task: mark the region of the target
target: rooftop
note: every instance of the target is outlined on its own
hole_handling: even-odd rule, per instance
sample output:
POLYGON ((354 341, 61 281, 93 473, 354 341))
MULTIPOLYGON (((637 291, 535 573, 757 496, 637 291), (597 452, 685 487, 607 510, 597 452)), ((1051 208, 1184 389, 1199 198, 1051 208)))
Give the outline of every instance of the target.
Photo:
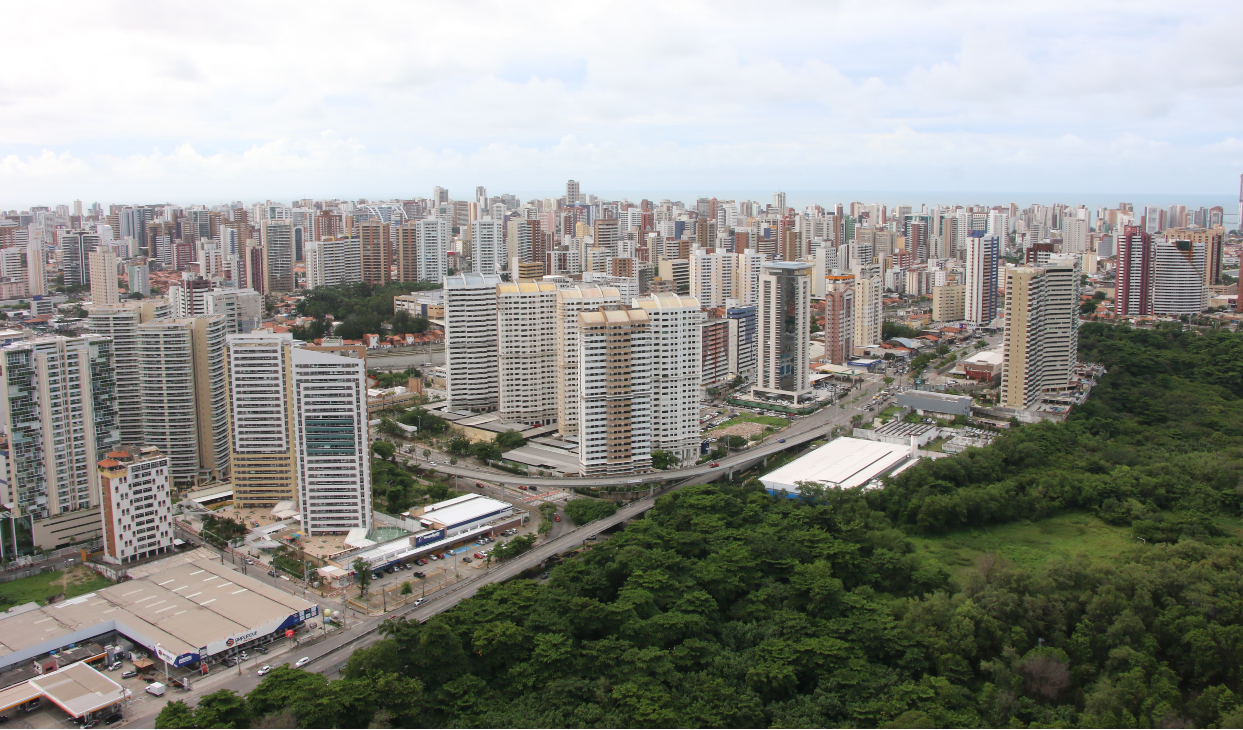
POLYGON ((885 474, 911 457, 909 446, 893 444, 849 437, 841 437, 762 477, 761 481, 767 489, 797 492, 799 482, 814 482, 845 488, 861 486, 885 474))

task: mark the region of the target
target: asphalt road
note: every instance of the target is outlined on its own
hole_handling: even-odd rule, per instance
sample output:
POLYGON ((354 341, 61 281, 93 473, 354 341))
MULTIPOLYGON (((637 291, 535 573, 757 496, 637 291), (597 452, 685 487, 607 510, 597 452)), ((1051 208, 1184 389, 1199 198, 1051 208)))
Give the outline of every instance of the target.
MULTIPOLYGON (((423 622, 473 596, 484 586, 510 579, 556 555, 579 547, 609 529, 638 516, 652 507, 658 497, 687 485, 717 478, 782 450, 823 437, 833 426, 847 424, 852 416, 864 410, 870 398, 860 397, 858 402, 845 409, 833 405, 796 421, 778 435, 785 443, 772 439, 767 443, 721 460, 719 467, 702 466, 658 473, 655 478, 643 482, 677 480, 677 484, 656 495, 641 499, 621 508, 614 515, 571 529, 565 521, 532 550, 429 597, 420 607, 406 606, 393 611, 388 615, 423 622)), ((370 646, 382 638, 378 629, 387 616, 363 619, 353 626, 339 631, 319 643, 289 653, 278 660, 282 663, 295 661, 305 655, 313 660, 303 668, 335 678, 352 651, 370 646)), ((492 483, 549 485, 562 488, 601 483, 635 483, 629 479, 587 480, 525 478, 442 465, 438 468, 441 472, 492 483)), ((242 674, 219 684, 207 682, 208 686, 186 693, 178 693, 170 699, 196 700, 201 695, 224 689, 247 693, 261 682, 253 666, 242 674)), ((153 728, 157 711, 125 723, 128 727, 153 728)), ((878 378, 857 391, 865 395, 874 394, 881 384, 878 378)))

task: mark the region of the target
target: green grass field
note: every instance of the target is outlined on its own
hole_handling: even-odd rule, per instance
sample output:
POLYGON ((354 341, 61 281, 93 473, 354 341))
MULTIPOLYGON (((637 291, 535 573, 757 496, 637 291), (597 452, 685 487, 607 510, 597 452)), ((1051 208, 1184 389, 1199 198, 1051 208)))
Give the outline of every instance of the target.
POLYGON ((900 410, 897 406, 889 406, 880 412, 877 417, 886 422, 892 419, 896 413, 900 410))
POLYGON ((780 428, 788 425, 789 421, 780 417, 744 414, 730 419, 718 426, 712 429, 712 431, 717 431, 739 423, 756 423, 776 428, 780 428))
POLYGON ((33 602, 46 605, 48 598, 64 592, 67 599, 98 590, 111 585, 110 581, 83 567, 72 568, 67 581, 64 571, 55 571, 0 584, 0 612, 13 606, 33 602))
POLYGON ((1146 548, 1130 536, 1130 528, 1112 526, 1087 513, 1067 513, 1036 522, 1027 522, 958 531, 935 537, 913 537, 912 542, 920 554, 939 563, 953 576, 958 576, 975 566, 979 557, 987 553, 997 553, 1020 568, 1035 570, 1053 558, 1069 559, 1082 554, 1094 561, 1111 560, 1125 552, 1146 548))

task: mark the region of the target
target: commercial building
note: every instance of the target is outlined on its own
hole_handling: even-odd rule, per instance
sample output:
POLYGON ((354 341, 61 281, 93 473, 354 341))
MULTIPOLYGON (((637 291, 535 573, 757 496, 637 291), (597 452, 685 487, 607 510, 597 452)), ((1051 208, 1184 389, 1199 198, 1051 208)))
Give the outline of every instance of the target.
POLYGON ((292 351, 292 387, 295 464, 302 527, 310 535, 346 532, 353 529, 370 529, 372 525, 372 504, 365 362, 354 358, 297 348, 292 351))
POLYGON ((117 271, 118 262, 115 249, 110 247, 106 247, 91 251, 88 255, 91 284, 91 297, 92 303, 103 304, 115 304, 120 301, 117 271))
POLYGON ((498 315, 498 332, 497 341, 499 370, 498 413, 501 421, 533 425, 546 425, 556 420, 557 411, 557 347, 556 283, 523 281, 518 283, 501 283, 496 288, 498 315))
POLYGON ((502 283, 501 276, 463 273, 443 278, 445 315, 445 365, 448 376, 446 386, 450 409, 483 412, 496 410, 498 402, 498 319, 497 286, 502 283))
POLYGON ((952 322, 961 321, 966 318, 966 286, 961 284, 949 284, 942 286, 937 286, 932 288, 932 320, 938 322, 952 322))
POLYGON ((854 275, 829 275, 824 278, 825 291, 824 295, 826 319, 824 330, 825 344, 825 359, 830 363, 841 365, 853 357, 854 346, 855 280, 854 275))
POLYGON ((670 294, 650 294, 633 300, 633 306, 646 311, 650 325, 650 342, 652 383, 651 396, 651 448, 664 450, 684 461, 692 460, 698 452, 700 435, 698 415, 702 376, 702 315, 700 302, 693 297, 670 294))
POLYGON ((893 471, 914 458, 911 446, 849 437, 839 437, 759 479, 771 493, 780 492, 797 495, 801 483, 817 484, 825 487, 846 489, 866 486, 873 481, 893 471))
POLYGON ((181 562, 178 556, 165 559, 169 564, 146 575, 59 603, 0 614, 0 669, 24 664, 75 643, 90 641, 110 643, 123 636, 175 669, 195 669, 203 659, 214 661, 271 641, 319 614, 319 606, 249 577, 206 556, 191 562, 181 562))
POLYGON ((474 494, 468 494, 453 499, 413 509, 401 515, 403 527, 412 532, 410 536, 373 546, 346 555, 339 559, 343 567, 320 572, 344 574, 357 559, 367 563, 372 570, 380 570, 391 565, 441 552, 478 539, 483 536, 496 537, 504 530, 522 524, 525 513, 509 503, 474 494))
POLYGON ((1000 391, 1001 406, 1024 409, 1032 407, 1044 392, 1065 390, 1069 385, 1077 359, 1079 270, 1077 256, 1052 257, 1048 266, 1043 268, 1022 267, 1006 269, 1006 324, 1003 343, 1003 360, 1000 391))
POLYGON ((38 518, 97 507, 98 501, 94 469, 101 456, 120 444, 117 411, 112 340, 95 334, 80 337, 46 336, 19 341, 0 348, 0 400, 4 431, 8 437, 6 502, 16 514, 38 518))
POLYGON ((143 433, 141 443, 158 448, 169 460, 170 475, 177 485, 227 477, 230 461, 228 394, 225 358, 226 319, 222 314, 199 317, 151 320, 137 326, 136 333, 143 433))
POLYGON ((1207 261, 1206 244, 1193 242, 1189 240, 1176 240, 1159 237, 1154 241, 1154 264, 1152 306, 1154 314, 1176 315, 1200 313, 1207 305, 1207 289, 1204 283, 1207 261))
POLYGON ((575 436, 578 432, 578 419, 581 384, 579 323, 578 315, 583 312, 598 311, 602 308, 619 308, 623 299, 617 289, 608 287, 596 288, 579 287, 557 290, 556 295, 555 313, 556 323, 556 368, 558 376, 555 380, 558 430, 565 436, 575 436))
POLYGON ((119 443, 141 443, 143 438, 142 397, 138 349, 138 326, 150 321, 171 316, 171 306, 165 298, 127 300, 123 303, 108 305, 86 305, 88 327, 92 333, 111 338, 114 368, 115 398, 119 443))
POLYGON ((960 415, 971 416, 972 397, 967 395, 955 395, 930 391, 908 390, 897 394, 896 403, 901 408, 909 407, 921 413, 929 412, 954 416, 960 415))
POLYGON ((758 397, 786 397, 797 403, 811 394, 810 367, 810 336, 811 264, 802 262, 766 262, 760 282, 759 324, 758 329, 759 356, 758 379, 751 392, 758 397))
POLYGON ((967 239, 965 319, 978 325, 988 325, 996 317, 998 308, 999 262, 1001 254, 999 236, 986 236, 973 231, 967 239))
POLYGON ((307 287, 312 288, 359 282, 363 281, 361 243, 358 237, 349 237, 308 242, 304 248, 307 279, 307 287))
POLYGON ((153 447, 138 447, 130 446, 112 450, 98 464, 104 540, 103 560, 114 565, 148 558, 172 550, 174 537, 172 519, 172 493, 168 459, 153 447))
POLYGON ((653 367, 651 323, 647 309, 602 309, 577 314, 578 363, 580 372, 577 405, 579 457, 582 476, 600 476, 629 473, 649 469, 651 465, 653 418, 653 367))

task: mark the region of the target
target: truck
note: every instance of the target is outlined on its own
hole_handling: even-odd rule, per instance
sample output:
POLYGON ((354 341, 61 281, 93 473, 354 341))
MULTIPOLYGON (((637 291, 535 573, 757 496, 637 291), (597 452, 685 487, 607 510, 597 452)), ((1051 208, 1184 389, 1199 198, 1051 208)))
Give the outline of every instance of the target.
POLYGON ((155 696, 163 696, 166 691, 166 687, 163 683, 155 682, 146 687, 146 692, 155 696))

